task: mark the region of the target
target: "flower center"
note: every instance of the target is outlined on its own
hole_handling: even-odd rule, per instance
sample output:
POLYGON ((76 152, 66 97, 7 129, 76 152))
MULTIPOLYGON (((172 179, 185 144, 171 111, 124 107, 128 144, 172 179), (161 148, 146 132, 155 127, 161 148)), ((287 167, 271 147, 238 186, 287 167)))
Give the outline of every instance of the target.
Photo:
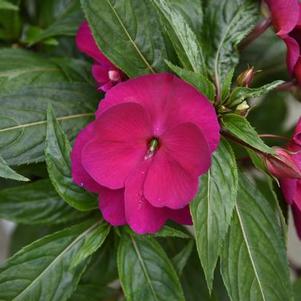
POLYGON ((158 150, 159 146, 159 139, 155 137, 154 137, 150 139, 148 143, 148 149, 144 157, 145 160, 147 160, 153 157, 156 151, 158 150))

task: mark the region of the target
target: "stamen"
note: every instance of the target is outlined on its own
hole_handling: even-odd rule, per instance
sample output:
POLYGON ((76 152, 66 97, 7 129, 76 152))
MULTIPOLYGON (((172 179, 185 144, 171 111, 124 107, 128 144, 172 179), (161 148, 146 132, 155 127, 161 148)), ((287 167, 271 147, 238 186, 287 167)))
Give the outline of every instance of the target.
POLYGON ((152 138, 150 142, 149 143, 149 147, 145 155, 144 159, 147 160, 151 158, 155 153, 159 146, 159 140, 156 138, 152 138))

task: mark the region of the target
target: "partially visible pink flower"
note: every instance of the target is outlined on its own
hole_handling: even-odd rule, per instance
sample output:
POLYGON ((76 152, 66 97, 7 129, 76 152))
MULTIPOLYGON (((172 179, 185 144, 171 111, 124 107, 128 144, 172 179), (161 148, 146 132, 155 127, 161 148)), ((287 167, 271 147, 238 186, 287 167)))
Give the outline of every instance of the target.
POLYGON ((80 26, 77 33, 76 38, 76 43, 77 47, 80 51, 93 58, 94 62, 92 69, 92 73, 99 86, 99 90, 100 89, 105 92, 124 79, 124 75, 121 70, 120 70, 109 61, 100 50, 96 44, 91 31, 87 22, 85 20, 80 26))
POLYGON ((298 0, 265 0, 269 7, 271 12, 272 22, 277 34, 285 43, 287 47, 287 64, 290 74, 294 76, 297 80, 300 85, 301 83, 301 5, 298 0))
MULTIPOLYGON (((286 200, 291 206, 293 213, 294 218, 297 232, 301 240, 301 179, 295 178, 280 178, 280 183, 283 194, 286 200)), ((300 118, 292 138, 287 148, 291 153, 294 160, 298 168, 301 169, 301 118, 300 118)))
POLYGON ((294 157, 294 154, 287 150, 276 146, 275 151, 275 155, 267 155, 263 156, 268 170, 273 176, 280 178, 288 177, 289 178, 296 178, 301 179, 301 170, 298 165, 294 157))
POLYGON ((136 233, 153 233, 159 230, 168 219, 184 224, 191 224, 191 218, 188 205, 195 195, 198 189, 198 177, 207 171, 211 163, 211 156, 219 142, 219 126, 214 108, 207 98, 190 85, 169 73, 142 76, 119 84, 107 92, 96 113, 96 119, 80 132, 75 142, 71 155, 73 181, 91 191, 99 194, 99 207, 105 219, 114 226, 128 224, 136 233))

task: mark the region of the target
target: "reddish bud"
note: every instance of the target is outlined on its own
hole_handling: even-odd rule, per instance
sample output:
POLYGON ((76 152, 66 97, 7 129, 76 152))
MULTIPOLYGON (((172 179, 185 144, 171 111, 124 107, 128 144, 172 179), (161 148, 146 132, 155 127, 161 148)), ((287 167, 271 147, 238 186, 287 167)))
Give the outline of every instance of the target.
POLYGON ((254 67, 249 67, 249 68, 241 73, 237 78, 237 82, 238 86, 249 87, 252 82, 254 78, 254 76, 256 72, 254 69, 254 67))
POLYGON ((299 167, 297 165, 291 153, 286 150, 282 148, 275 148, 276 155, 265 155, 264 158, 265 163, 268 170, 272 175, 278 178, 296 178, 301 179, 301 171, 299 167))

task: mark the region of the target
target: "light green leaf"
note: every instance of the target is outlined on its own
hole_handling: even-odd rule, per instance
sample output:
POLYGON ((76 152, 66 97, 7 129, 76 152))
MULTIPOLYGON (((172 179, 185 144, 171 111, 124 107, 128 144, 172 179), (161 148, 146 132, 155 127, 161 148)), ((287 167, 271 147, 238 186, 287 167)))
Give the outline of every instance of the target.
POLYGON ((294 285, 294 289, 295 301, 299 301, 299 300, 301 296, 301 279, 297 279, 299 280, 295 281, 294 285))
POLYGON ((117 260, 119 276, 123 290, 128 301, 142 301, 140 300, 149 301, 180 301, 184 301, 183 291, 176 273, 169 259, 158 243, 153 238, 140 236, 124 235, 121 238, 118 250, 117 260))
POLYGON ((16 5, 15 5, 8 1, 4 0, 0 0, 0 10, 11 10, 15 11, 19 10, 19 7, 16 5))
POLYGON ((20 223, 29 224, 57 224, 71 222, 86 216, 82 213, 75 210, 63 201, 52 187, 50 180, 40 180, 29 184, 4 189, 0 191, 0 218, 2 218, 20 223))
POLYGON ((284 82, 285 81, 278 80, 273 82, 257 88, 237 87, 233 90, 229 98, 225 103, 225 104, 231 106, 229 107, 234 107, 238 105, 248 98, 252 98, 261 96, 266 94, 270 91, 276 88, 284 82))
POLYGON ((164 41, 157 15, 149 0, 81 0, 82 6, 91 28, 94 36, 99 47, 110 60, 121 69, 130 77, 165 70, 165 66, 164 61, 167 57, 164 41))
POLYGON ((215 87, 212 82, 205 77, 200 73, 198 73, 184 69, 181 68, 172 64, 171 62, 167 61, 166 62, 166 63, 170 69, 174 72, 181 78, 192 85, 205 95, 209 98, 208 99, 213 101, 215 97, 215 87))
POLYGON ((7 301, 64 301, 68 299, 76 288, 79 280, 88 262, 89 256, 95 252, 103 243, 110 229, 107 224, 102 221, 97 221, 93 220, 63 230, 47 236, 35 242, 24 248, 8 260, 0 269, 0 300, 7 301))
POLYGON ((265 198, 243 174, 240 174, 240 180, 237 201, 230 230, 224 244, 221 262, 221 270, 224 281, 232 301, 275 301, 292 300, 292 290, 289 277, 288 264, 286 256, 285 244, 280 228, 273 210, 265 198))
POLYGON ((172 260, 177 273, 179 274, 177 275, 181 275, 186 265, 193 250, 194 246, 194 241, 190 240, 188 243, 172 260))
POLYGON ((225 114, 222 119, 222 125, 224 129, 232 135, 245 143, 253 148, 262 152, 270 154, 274 154, 273 149, 266 145, 260 138, 255 130, 250 124, 247 119, 239 115, 233 114, 225 114))
POLYGON ((45 158, 43 157, 46 129, 46 113, 48 104, 52 105, 58 120, 70 139, 73 140, 77 133, 82 128, 93 118, 99 99, 94 87, 85 84, 73 83, 52 83, 54 84, 33 85, 22 87, 18 89, 10 91, 0 91, 0 153, 9 164, 17 165, 41 161, 45 158))
MULTIPOLYGON (((179 58, 185 69, 191 70, 201 74, 205 75, 207 71, 204 58, 202 49, 197 38, 197 37, 190 27, 188 23, 180 12, 174 7, 174 3, 169 0, 152 0, 152 1, 162 16, 163 23, 166 27, 171 41, 179 58)), ((199 5, 201 6, 201 2, 199 5)))
MULTIPOLYGON (((19 174, 9 167, 6 161, 0 156, 0 179, 1 177, 3 178, 10 179, 18 181, 30 181, 29 179, 19 174)), ((1 215, 1 211, 0 213, 1 215)))
POLYGON ((81 211, 85 211, 97 208, 97 202, 96 197, 86 191, 75 184, 72 179, 71 168, 71 160, 70 158, 71 146, 67 138, 55 117, 52 109, 49 107, 47 114, 47 132, 45 156, 49 176, 52 183, 59 195, 71 206, 81 211))
POLYGON ((209 290, 211 291, 215 269, 224 239, 231 221, 232 214, 235 204, 238 186, 238 177, 235 157, 230 146, 226 140, 222 140, 217 151, 214 153, 211 167, 206 175, 202 176, 200 180, 200 189, 196 197, 190 206, 192 215, 197 247, 200 259, 206 278, 209 290))
POLYGON ((235 68, 233 68, 227 73, 224 80, 222 84, 221 93, 221 97, 222 101, 226 99, 229 96, 231 89, 232 82, 235 70, 235 68))
POLYGON ((228 72, 237 65, 239 58, 237 47, 239 43, 252 29, 260 15, 259 12, 258 2, 253 0, 211 0, 205 2, 203 35, 202 39, 204 44, 204 52, 206 49, 206 55, 211 73, 217 84, 220 88, 228 72))

